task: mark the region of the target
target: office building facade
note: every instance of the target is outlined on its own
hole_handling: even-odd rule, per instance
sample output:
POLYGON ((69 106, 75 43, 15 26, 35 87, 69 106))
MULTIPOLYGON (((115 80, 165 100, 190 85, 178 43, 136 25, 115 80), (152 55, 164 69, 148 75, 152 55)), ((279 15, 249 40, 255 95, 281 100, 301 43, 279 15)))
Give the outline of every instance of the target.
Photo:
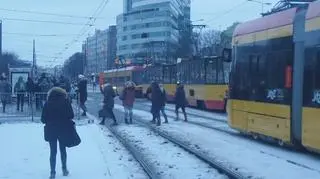
POLYGON ((145 63, 147 60, 153 63, 173 63, 174 61, 176 51, 179 46, 179 40, 181 31, 188 22, 190 25, 190 0, 124 0, 124 8, 123 6, 124 13, 117 17, 117 56, 121 59, 127 59, 135 63, 145 63))

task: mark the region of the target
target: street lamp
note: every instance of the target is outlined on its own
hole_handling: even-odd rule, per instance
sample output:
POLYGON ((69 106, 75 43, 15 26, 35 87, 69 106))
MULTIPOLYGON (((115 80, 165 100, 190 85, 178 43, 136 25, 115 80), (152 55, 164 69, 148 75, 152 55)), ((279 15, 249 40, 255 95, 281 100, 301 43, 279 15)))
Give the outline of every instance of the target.
POLYGON ((272 3, 266 2, 263 1, 265 0, 248 0, 246 1, 253 2, 261 4, 262 12, 263 15, 264 11, 264 6, 266 5, 270 6, 268 5, 272 5, 272 3))

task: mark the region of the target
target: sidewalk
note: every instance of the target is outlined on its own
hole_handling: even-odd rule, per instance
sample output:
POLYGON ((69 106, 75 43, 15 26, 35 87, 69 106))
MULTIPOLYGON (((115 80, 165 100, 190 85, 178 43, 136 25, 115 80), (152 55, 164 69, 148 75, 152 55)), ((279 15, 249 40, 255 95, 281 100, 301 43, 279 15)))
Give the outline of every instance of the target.
MULTIPOLYGON (((133 158, 113 136, 107 131, 102 131, 100 127, 94 124, 90 125, 84 125, 84 122, 81 126, 77 126, 78 131, 82 141, 80 145, 74 148, 67 149, 68 153, 68 167, 70 171, 70 175, 67 179, 87 179, 92 178, 97 179, 112 178, 116 179, 133 178, 145 178, 144 172, 139 165, 133 158)), ((0 179, 41 179, 48 178, 50 170, 49 169, 49 145, 43 139, 43 125, 34 123, 17 123, 13 124, 0 124, 0 139, 1 143, 0 152, 0 179)), ((60 170, 61 166, 59 153, 58 151, 57 162, 57 179, 63 178, 60 170)))

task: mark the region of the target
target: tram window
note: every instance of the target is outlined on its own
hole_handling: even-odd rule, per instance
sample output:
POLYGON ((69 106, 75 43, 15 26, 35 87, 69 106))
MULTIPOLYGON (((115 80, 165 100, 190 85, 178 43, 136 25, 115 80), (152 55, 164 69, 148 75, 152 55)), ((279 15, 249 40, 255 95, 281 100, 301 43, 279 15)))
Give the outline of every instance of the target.
POLYGON ((170 68, 168 67, 164 67, 163 70, 163 82, 166 83, 170 83, 170 68))
POLYGON ((320 47, 318 47, 317 50, 317 55, 315 69, 314 68, 315 74, 315 89, 318 89, 319 91, 320 87, 320 69, 319 71, 320 67, 320 47))
POLYGON ((194 61, 190 62, 189 69, 190 69, 189 73, 191 73, 190 78, 190 83, 196 84, 200 84, 203 83, 204 79, 202 78, 201 77, 201 69, 203 62, 204 61, 196 60, 198 61, 194 61))
POLYGON ((177 79, 177 70, 176 66, 174 66, 170 68, 170 83, 176 83, 177 79))
POLYGON ((217 75, 218 79, 217 79, 218 81, 217 82, 218 84, 222 84, 225 83, 224 68, 223 62, 221 60, 217 60, 217 67, 218 77, 217 75))
POLYGON ((202 64, 201 62, 200 73, 201 82, 202 84, 205 83, 206 74, 205 73, 205 67, 206 67, 204 62, 202 64))
POLYGON ((268 54, 267 59, 267 85, 269 89, 284 88, 285 71, 286 67, 286 62, 284 53, 278 52, 279 53, 268 54))
POLYGON ((142 83, 143 81, 142 77, 143 73, 144 72, 133 72, 132 76, 132 80, 138 85, 142 83))
POLYGON ((216 71, 216 65, 217 61, 216 60, 213 60, 209 61, 206 67, 206 83, 213 84, 217 83, 216 82, 217 77, 215 76, 217 76, 216 71))
POLYGON ((184 62, 180 64, 180 78, 182 83, 184 83, 188 84, 189 82, 190 77, 189 79, 190 74, 188 62, 184 62))

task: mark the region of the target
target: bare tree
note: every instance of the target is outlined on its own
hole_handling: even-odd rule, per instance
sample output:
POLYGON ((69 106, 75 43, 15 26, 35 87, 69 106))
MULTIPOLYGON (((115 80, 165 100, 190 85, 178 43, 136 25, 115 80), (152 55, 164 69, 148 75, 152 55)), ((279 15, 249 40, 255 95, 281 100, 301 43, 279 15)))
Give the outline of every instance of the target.
POLYGON ((220 35, 221 37, 221 32, 218 31, 213 29, 211 29, 209 30, 203 31, 200 35, 198 43, 200 43, 197 45, 201 48, 200 49, 201 56, 213 56, 218 54, 216 53, 219 53, 221 47, 220 43, 221 43, 220 35))

